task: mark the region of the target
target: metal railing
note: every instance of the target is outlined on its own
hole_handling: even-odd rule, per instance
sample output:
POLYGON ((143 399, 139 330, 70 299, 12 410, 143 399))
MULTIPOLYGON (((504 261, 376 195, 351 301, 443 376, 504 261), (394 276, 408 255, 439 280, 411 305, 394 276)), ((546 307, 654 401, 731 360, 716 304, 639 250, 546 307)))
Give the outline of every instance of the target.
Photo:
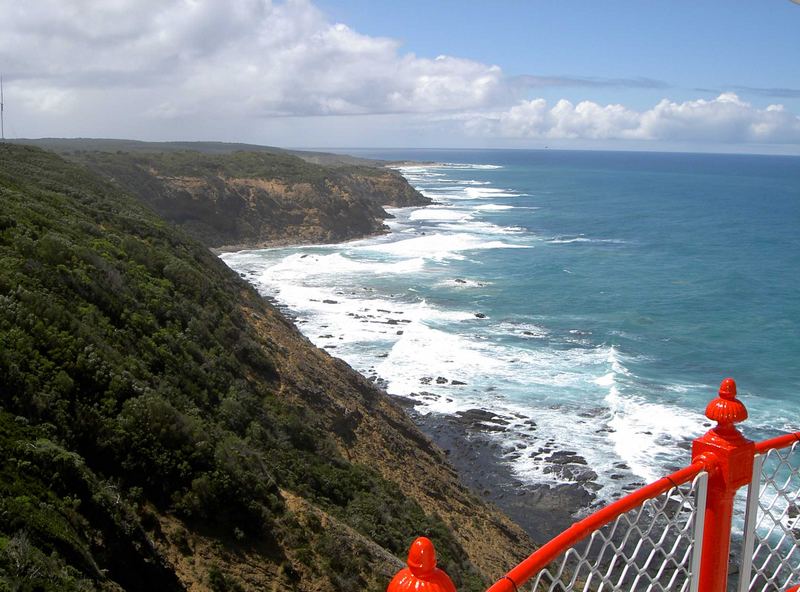
MULTIPOLYGON (((619 514, 604 525, 592 530, 590 535, 561 554, 560 558, 535 572, 536 576, 532 580, 532 589, 537 592, 565 592, 573 590, 615 590, 624 589, 663 592, 668 591, 695 592, 699 589, 697 577, 701 546, 695 543, 702 540, 703 517, 707 487, 707 474, 698 467, 691 467, 691 473, 683 476, 673 475, 668 478, 672 487, 659 495, 645 498, 638 506, 619 514)), ((646 497, 650 492, 639 491, 646 497)))
MULTIPOLYGON (((691 465, 630 494, 578 522, 535 551, 489 588, 488 592, 516 592, 526 586, 534 592, 619 592, 723 592, 727 590, 734 494, 747 484, 748 494, 738 592, 800 592, 800 431, 756 444, 744 438, 734 425, 747 418, 746 408, 736 397, 736 385, 732 379, 723 380, 718 397, 708 404, 705 415, 718 425, 693 442, 691 465)), ((396 575, 386 591, 425 590, 432 592, 455 592, 451 580, 435 566, 435 553, 432 543, 422 537, 413 543, 407 568, 396 575), (426 568, 421 571, 420 557, 424 557, 426 568)))
POLYGON ((755 445, 758 453, 754 460, 753 477, 748 490, 740 581, 738 591, 745 592, 784 590, 788 585, 800 583, 800 548, 797 543, 800 539, 800 443, 798 434, 789 435, 755 445))

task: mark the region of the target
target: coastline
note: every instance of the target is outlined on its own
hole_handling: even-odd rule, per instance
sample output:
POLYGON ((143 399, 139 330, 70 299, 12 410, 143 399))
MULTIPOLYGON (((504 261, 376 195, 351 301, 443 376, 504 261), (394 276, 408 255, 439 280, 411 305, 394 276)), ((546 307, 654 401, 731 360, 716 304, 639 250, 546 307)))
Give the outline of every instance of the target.
MULTIPOLYGON (((474 409, 452 415, 433 413, 424 414, 415 410, 418 401, 405 396, 387 393, 380 377, 373 374, 364 376, 390 400, 395 402, 424 434, 443 452, 463 483, 478 496, 498 508, 525 531, 537 543, 545 542, 574 523, 576 515, 592 506, 596 498, 595 490, 600 487, 591 480, 597 476, 587 465, 586 460, 573 451, 554 448, 540 448, 538 455, 549 464, 554 476, 579 472, 585 476, 570 482, 559 482, 555 478, 553 484, 523 482, 513 471, 505 457, 507 452, 491 434, 504 431, 503 419, 484 409, 474 409)), ((391 233, 388 227, 385 231, 329 243, 307 242, 286 239, 255 245, 250 244, 221 247, 210 249, 217 255, 235 251, 285 247, 298 247, 316 244, 341 244, 391 233)), ((261 296, 274 305, 288 321, 297 327, 294 315, 268 295, 261 296)), ((336 353, 319 347, 334 358, 336 353)))
POLYGON ((254 250, 274 248, 288 248, 319 245, 341 245, 374 237, 383 236, 391 233, 391 229, 385 226, 383 230, 377 232, 354 236, 344 240, 328 242, 310 239, 306 241, 300 241, 288 238, 265 241, 253 244, 247 243, 217 246, 219 247, 208 247, 212 253, 218 256, 222 254, 248 250, 254 250))
MULTIPOLYGON (((591 491, 578 483, 540 484, 525 483, 518 478, 503 460, 499 442, 490 438, 485 424, 473 418, 488 413, 481 409, 461 415, 423 414, 414 411, 415 400, 404 397, 386 394, 392 399, 398 402, 419 429, 441 449, 457 472, 462 482, 484 500, 496 506, 518 525, 538 544, 546 542, 574 523, 576 513, 590 506, 595 497, 591 491)), ((579 458, 566 451, 553 451, 558 458, 579 458)))
MULTIPOLYGON (((536 429, 537 417, 513 417, 493 413, 490 405, 450 414, 434 412, 426 413, 417 410, 420 401, 412 397, 426 393, 408 392, 389 395, 383 379, 371 370, 360 373, 391 400, 395 402, 428 439, 444 453, 462 483, 483 500, 496 507, 528 534, 535 543, 541 544, 561 533, 584 515, 603 505, 598 492, 603 488, 597 481, 599 468, 594 467, 577 451, 581 448, 570 448, 568 444, 542 440, 536 448, 524 450, 515 442, 503 440, 502 433, 508 432, 512 440, 528 438, 525 434, 512 433, 506 425, 521 418, 536 429), (526 481, 515 472, 512 461, 525 454, 544 467, 544 472, 552 475, 552 481, 526 481)), ((364 234, 337 241, 296 240, 301 237, 287 238, 255 244, 229 245, 212 249, 217 256, 236 251, 326 245, 344 245, 350 242, 391 234, 393 230, 385 226, 381 232, 364 234)), ((276 306, 285 317, 298 328, 297 319, 288 307, 266 294, 262 296, 276 306)), ((433 166, 437 163, 391 162, 387 167, 395 170, 408 166, 433 166)), ((630 468, 624 463, 616 463, 611 478, 616 481, 621 478, 617 471, 627 472, 630 468)), ((631 480, 621 487, 621 493, 626 493, 645 483, 631 480)), ((334 346, 317 346, 333 357, 337 357, 334 346)), ((412 206, 419 209, 443 203, 433 198, 429 204, 412 206)))

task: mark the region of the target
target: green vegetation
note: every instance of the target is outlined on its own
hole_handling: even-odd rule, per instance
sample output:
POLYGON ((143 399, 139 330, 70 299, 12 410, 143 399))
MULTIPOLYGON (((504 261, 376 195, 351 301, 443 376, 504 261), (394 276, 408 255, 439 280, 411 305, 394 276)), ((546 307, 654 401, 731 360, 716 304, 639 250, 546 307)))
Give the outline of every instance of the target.
POLYGON ((79 150, 66 154, 68 158, 105 177, 208 246, 251 245, 287 240, 295 243, 340 241, 374 234, 384 230, 383 220, 389 216, 381 206, 387 204, 402 206, 429 203, 396 172, 381 168, 340 163, 334 168, 318 165, 287 153, 266 151, 217 153, 177 150, 161 152, 133 151, 90 151, 79 150))
MULTIPOLYGON (((129 174, 134 168, 141 171, 156 170, 159 175, 178 177, 198 177, 221 176, 239 178, 251 178, 274 179, 290 183, 306 182, 321 188, 326 179, 340 173, 325 167, 310 163, 295 156, 281 153, 255 152, 237 152, 229 154, 208 154, 187 150, 156 153, 98 152, 83 152, 72 154, 70 158, 84 163, 91 168, 96 168, 125 183, 121 175, 129 174)), ((364 170, 372 170, 364 166, 364 170)))
POLYGON ((121 139, 71 138, 43 138, 39 139, 17 139, 9 141, 17 144, 35 146, 64 155, 79 152, 119 152, 142 153, 160 153, 178 151, 189 151, 207 154, 229 154, 235 152, 257 152, 296 156, 312 163, 330 167, 349 166, 372 166, 383 167, 385 161, 355 157, 350 155, 302 150, 293 150, 275 147, 241 143, 184 141, 162 142, 149 142, 121 139))
MULTIPOLYGON (((182 589, 175 573, 147 538, 159 529, 152 512, 177 516, 195 532, 216 539, 225 547, 253 546, 290 575, 298 556, 309 569, 328 573, 331 589, 349 590, 378 585, 363 559, 344 552, 331 533, 300 521, 288 509, 280 490, 290 490, 402 558, 415 535, 434 535, 442 564, 464 591, 482 585, 450 530, 372 469, 348 462, 312 411, 281 393, 283 346, 259 332, 242 310, 243 300, 266 315, 273 314, 254 292, 211 253, 119 189, 83 168, 36 148, 0 144, 0 591, 21 590, 182 589)), ((217 167, 218 160, 189 159, 178 151, 161 166, 177 175, 217 167)), ((237 174, 252 175, 263 165, 258 156, 236 155, 237 174)), ((210 565, 211 589, 237 590, 238 583, 210 565)))

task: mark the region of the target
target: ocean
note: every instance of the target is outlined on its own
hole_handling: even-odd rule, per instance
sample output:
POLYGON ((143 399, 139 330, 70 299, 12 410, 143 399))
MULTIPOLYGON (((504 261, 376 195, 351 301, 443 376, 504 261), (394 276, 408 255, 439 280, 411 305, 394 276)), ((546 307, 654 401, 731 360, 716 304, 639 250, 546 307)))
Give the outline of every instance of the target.
POLYGON ((742 429, 755 440, 800 428, 800 157, 536 150, 348 150, 354 155, 426 163, 398 167, 411 184, 436 202, 429 207, 392 209, 388 235, 343 244, 281 248, 223 254, 223 260, 291 313, 306 337, 385 387, 390 394, 412 398, 419 413, 453 414, 477 408, 496 413, 503 428, 486 432, 499 443, 503 460, 522 482, 551 483, 584 477, 555 472, 541 450, 570 450, 580 455, 595 474, 591 481, 601 502, 688 464, 690 441, 711 427, 702 413, 724 377, 733 376, 751 416, 742 429))

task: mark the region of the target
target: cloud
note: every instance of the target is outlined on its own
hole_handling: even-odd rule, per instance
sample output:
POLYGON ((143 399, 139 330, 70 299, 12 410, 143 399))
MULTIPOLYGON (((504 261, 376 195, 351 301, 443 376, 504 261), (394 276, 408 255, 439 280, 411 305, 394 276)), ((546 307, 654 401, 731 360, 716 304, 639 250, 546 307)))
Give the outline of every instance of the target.
POLYGON ((791 99, 800 98, 800 89, 784 88, 767 88, 740 86, 733 86, 734 90, 745 93, 775 98, 789 98, 791 99))
POLYGON ((612 88, 626 88, 659 89, 670 88, 666 82, 645 77, 627 78, 574 77, 564 76, 549 76, 519 75, 510 79, 511 84, 525 88, 560 87, 612 88))
POLYGON ((651 109, 640 112, 615 104, 603 106, 588 100, 574 104, 566 100, 561 100, 551 107, 544 99, 524 101, 505 111, 492 113, 476 113, 463 117, 465 128, 474 135, 514 138, 688 141, 734 143, 800 143, 800 119, 780 105, 771 105, 761 110, 742 100, 734 93, 723 93, 713 100, 701 99, 679 103, 664 99, 651 109))
POLYGON ((9 80, 25 84, 27 94, 49 95, 57 91, 102 88, 108 93, 136 89, 151 90, 151 102, 141 110, 155 117, 193 115, 210 109, 250 116, 353 114, 388 112, 420 113, 491 106, 507 91, 500 67, 448 56, 425 59, 401 52, 398 40, 362 35, 343 24, 332 24, 308 1, 233 0, 227 3, 208 0, 117 0, 113 2, 68 2, 48 0, 22 4, 7 0, 0 3, 7 22, 0 44, 0 59, 9 80))
MULTIPOLYGON (((797 117, 778 104, 759 109, 726 92, 711 100, 676 102, 665 99, 648 111, 637 111, 623 105, 529 99, 541 88, 626 89, 668 89, 668 83, 644 77, 632 78, 506 75, 499 66, 454 56, 422 57, 404 51, 399 40, 362 34, 344 24, 332 22, 308 0, 38 0, 34 2, 0 0, 5 32, 0 37, 0 61, 6 89, 6 131, 14 135, 115 135, 146 139, 203 138, 333 145, 337 141, 313 132, 328 115, 347 119, 346 124, 325 123, 325 129, 365 130, 350 143, 367 144, 372 138, 419 137, 423 132, 432 144, 468 142, 472 139, 535 138, 606 140, 665 140, 800 143, 797 117)), ((793 89, 742 89, 743 93, 797 97, 793 89)))

